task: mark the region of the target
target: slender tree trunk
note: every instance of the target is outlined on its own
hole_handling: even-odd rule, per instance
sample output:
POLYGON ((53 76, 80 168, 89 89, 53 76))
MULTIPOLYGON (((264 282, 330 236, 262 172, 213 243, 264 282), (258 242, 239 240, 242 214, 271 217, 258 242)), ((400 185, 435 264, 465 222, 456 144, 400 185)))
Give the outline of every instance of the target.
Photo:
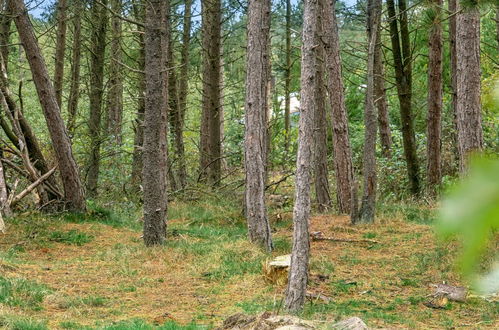
POLYGON ((382 47, 381 32, 381 22, 380 20, 376 33, 376 42, 374 54, 374 95, 375 105, 377 109, 377 112, 380 140, 382 148, 382 153, 384 157, 389 157, 391 153, 391 149, 392 141, 387 101, 384 80, 384 71, 382 47))
POLYGON ((392 50, 395 67, 396 82, 400 107, 401 126, 403 140, 404 152, 406 160, 410 189, 413 194, 419 193, 420 189, 419 166, 417 157, 412 108, 412 58, 407 18, 406 0, 398 0, 398 15, 395 8, 394 0, 387 0, 387 7, 390 25, 390 30, 392 45, 392 50), (398 25, 400 25, 400 34, 399 29, 398 25))
MULTIPOLYGON (((108 133, 112 135, 115 141, 119 146, 122 142, 122 128, 123 106, 123 69, 121 63, 123 61, 122 40, 122 19, 114 15, 111 19, 111 34, 110 57, 107 103, 108 113, 107 124, 108 122, 108 133)), ((111 9, 116 13, 121 14, 123 10, 122 0, 111 0, 111 9)))
MULTIPOLYGON (((137 103, 137 112, 134 124, 134 146, 132 164, 132 175, 131 182, 135 190, 139 190, 139 187, 142 181, 143 157, 143 151, 142 153, 144 134, 145 90, 145 75, 143 71, 145 66, 145 46, 143 29, 139 26, 138 28, 141 33, 138 34, 139 54, 137 64, 139 72, 136 79, 137 81, 138 96, 137 103)), ((143 0, 133 1, 133 9, 135 17, 139 21, 144 20, 144 11, 143 0)))
POLYGON ((170 153, 173 157, 168 157, 168 180, 171 190, 176 191, 178 188, 176 175, 178 166, 177 162, 177 146, 178 144, 177 137, 182 134, 180 112, 180 107, 178 98, 177 77, 175 69, 175 64, 173 52, 173 41, 171 37, 171 31, 169 27, 168 34, 168 42, 169 40, 167 57, 168 69, 168 120, 172 131, 171 138, 171 143, 175 151, 170 153))
POLYGON ((435 15, 429 38, 429 53, 428 76, 428 106, 427 129, 427 166, 428 184, 433 192, 435 187, 441 183, 441 117, 443 102, 443 88, 442 65, 443 47, 442 36, 441 13, 441 8, 443 4, 443 0, 434 0, 432 7, 434 9, 435 15))
POLYGON ((293 213, 293 221, 294 227, 292 252, 285 303, 285 308, 293 312, 301 310, 304 304, 307 285, 310 247, 308 223, 310 214, 310 184, 312 167, 310 163, 313 156, 313 142, 314 136, 313 129, 316 104, 315 100, 317 79, 316 74, 316 53, 315 49, 318 41, 316 34, 317 30, 318 0, 305 0, 304 5, 301 70, 301 100, 299 126, 299 140, 296 169, 295 202, 293 213))
POLYGON ((461 0, 458 4, 458 11, 456 25, 456 33, 457 73, 456 81, 457 93, 457 104, 456 111, 457 115, 458 143, 460 166, 461 173, 466 173, 468 165, 468 160, 470 153, 483 149, 483 136, 481 118, 481 101, 480 97, 481 83, 480 54, 480 14, 477 3, 463 5, 461 0))
POLYGON ((54 88, 56 93, 56 97, 59 108, 61 109, 62 99, 63 84, 66 42, 67 18, 67 4, 66 0, 58 0, 57 5, 57 35, 56 42, 55 65, 54 84, 54 88))
POLYGON ((460 162, 459 161, 458 143, 457 132, 457 111, 456 113, 457 105, 457 65, 456 42, 456 22, 457 0, 448 0, 449 18, 449 38, 450 68, 451 80, 450 78, 451 88, 451 109, 453 124, 452 139, 454 143, 453 151, 456 163, 460 162))
POLYGON ((271 4, 270 0, 250 0, 248 6, 247 40, 246 87, 245 122, 245 166, 246 178, 245 201, 246 217, 248 225, 248 233, 250 241, 262 246, 268 251, 272 251, 272 243, 270 227, 265 204, 266 161, 267 147, 267 128, 268 86, 270 63, 270 16, 271 4))
POLYGON ((78 103, 80 95, 80 91, 79 87, 80 83, 81 48, 81 17, 83 9, 82 0, 73 0, 73 17, 72 21, 73 31, 72 50, 71 73, 70 88, 68 100, 68 130, 72 133, 76 122, 76 116, 78 107, 78 103))
MULTIPOLYGON (((328 125, 326 109, 326 102, 327 98, 326 94, 324 61, 325 57, 323 44, 319 43, 317 49, 317 57, 316 74, 317 78, 316 93, 316 109, 314 127, 315 136, 314 140, 315 146, 314 158, 315 186, 316 200, 319 212, 324 212, 331 208, 331 202, 328 177, 327 158, 327 140, 328 136, 327 133, 328 125)), ((324 0, 318 0, 317 34, 322 37, 322 16, 324 4, 324 0)))
POLYGON ((73 157, 70 140, 67 134, 60 112, 55 95, 55 91, 51 83, 43 57, 28 16, 27 10, 22 0, 10 0, 10 6, 11 10, 14 15, 14 20, 18 30, 20 39, 23 44, 32 73, 33 78, 42 108, 44 113, 57 160, 65 193, 65 197, 68 202, 70 209, 83 211, 85 208, 85 198, 76 163, 73 157))
POLYGON ((286 0, 286 39, 285 64, 285 84, 284 88, 285 106, 284 119, 285 123, 284 127, 285 139, 285 150, 287 155, 289 150, 290 138, 290 96, 291 74, 291 14, 291 0, 286 0))
POLYGON ((181 65, 179 83, 179 92, 178 99, 179 105, 180 121, 178 129, 176 133, 176 140, 177 144, 176 147, 178 170, 177 175, 180 187, 181 188, 185 188, 187 180, 187 176, 185 154, 185 150, 183 136, 183 132, 185 124, 185 116, 187 109, 187 102, 189 74, 189 64, 191 32, 191 23, 192 19, 191 14, 192 0, 185 0, 184 9, 182 43, 181 54, 181 65))
POLYGON ((499 50, 499 4, 497 5, 496 6, 496 38, 498 45, 498 52, 499 50))
POLYGON ((166 182, 166 164, 165 153, 160 151, 166 149, 166 113, 167 101, 166 97, 167 82, 165 78, 167 74, 165 56, 166 58, 165 45, 167 36, 166 31, 165 17, 167 8, 162 0, 147 0, 146 4, 145 51, 145 80, 146 88, 144 125, 146 129, 144 131, 143 170, 144 206, 144 241, 147 246, 162 244, 166 238, 167 187, 166 182))
POLYGON ((377 38, 379 35, 377 31, 381 20, 381 0, 369 0, 367 4, 367 26, 368 44, 367 77, 367 82, 366 101, 364 117, 365 127, 365 137, 363 157, 363 173, 364 177, 363 184, 363 194, 361 207, 358 215, 358 219, 352 219, 354 223, 373 223, 375 216, 376 193, 377 185, 376 158, 376 134, 377 130, 375 100, 375 63, 377 38))
POLYGON ((12 16, 9 11, 8 0, 0 0, 0 8, 1 12, 0 19, 0 51, 4 60, 4 65, 7 72, 8 66, 8 60, 10 51, 9 46, 10 40, 11 28, 12 16))
POLYGON ((203 59, 203 81, 202 112, 200 138, 200 176, 201 180, 213 185, 219 184, 221 176, 221 91, 220 85, 221 79, 220 53, 221 54, 221 0, 206 0, 202 2, 202 37, 203 59))
POLYGON ((107 18, 107 0, 103 0, 102 5, 97 0, 93 0, 92 9, 92 30, 90 60, 90 93, 89 97, 90 107, 90 115, 88 123, 91 142, 86 186, 88 195, 91 197, 97 196, 97 192, 100 163, 100 149, 102 140, 101 123, 101 116, 103 99, 104 83, 104 67, 106 40, 107 18))
POLYGON ((334 9, 335 1, 326 1, 324 8, 323 22, 324 26, 323 30, 324 34, 322 38, 324 43, 325 51, 325 63, 328 76, 327 84, 332 113, 334 166, 337 188, 338 209, 340 213, 349 213, 351 208, 351 190, 354 185, 352 159, 350 143, 349 139, 347 114, 345 105, 344 92, 342 77, 339 38, 335 12, 334 9))
MULTIPOLYGON (((0 157, 1 155, 0 162, 0 221, 3 221, 1 216, 11 216, 12 214, 10 207, 7 203, 8 197, 8 195, 5 172, 1 158, 3 158, 3 150, 0 149, 0 157)), ((1 226, 2 224, 0 223, 0 232, 1 232, 3 228, 1 226)))

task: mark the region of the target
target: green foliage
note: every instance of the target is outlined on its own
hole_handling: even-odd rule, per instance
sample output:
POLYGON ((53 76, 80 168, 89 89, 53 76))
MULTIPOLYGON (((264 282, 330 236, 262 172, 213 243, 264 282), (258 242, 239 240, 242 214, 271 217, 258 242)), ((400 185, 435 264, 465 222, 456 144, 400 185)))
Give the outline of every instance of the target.
MULTIPOLYGON (((463 242, 463 251, 461 259, 462 270, 467 275, 471 275, 476 269, 488 246, 488 243, 499 228, 499 161, 485 158, 476 158, 472 164, 467 177, 451 191, 443 202, 438 230, 440 234, 445 238, 457 233, 463 242)), ((499 270, 495 270, 487 277, 490 281, 482 282, 481 288, 487 291, 499 291, 499 285, 493 275, 497 276, 499 270)))
POLYGON ((21 278, 8 278, 0 275, 0 303, 8 306, 19 307, 24 309, 41 310, 44 297, 52 291, 44 285, 28 280, 21 278))
POLYGON ((96 328, 99 330, 190 330, 207 329, 207 326, 202 326, 194 324, 184 325, 180 325, 174 322, 168 322, 160 326, 153 326, 140 319, 132 319, 134 320, 122 321, 117 323, 113 325, 105 326, 96 328))
POLYGON ((255 255, 250 252, 252 251, 243 251, 225 250, 223 253, 215 269, 205 274, 205 277, 216 280, 227 280, 236 276, 261 273, 263 261, 265 256, 263 253, 255 255))
POLYGON ((57 242, 62 243, 81 246, 92 241, 94 237, 78 230, 71 230, 65 232, 59 231, 55 231, 49 236, 49 240, 57 242))
POLYGON ((0 327, 10 330, 46 330, 48 329, 46 321, 37 319, 21 317, 17 316, 2 316, 0 319, 0 327))

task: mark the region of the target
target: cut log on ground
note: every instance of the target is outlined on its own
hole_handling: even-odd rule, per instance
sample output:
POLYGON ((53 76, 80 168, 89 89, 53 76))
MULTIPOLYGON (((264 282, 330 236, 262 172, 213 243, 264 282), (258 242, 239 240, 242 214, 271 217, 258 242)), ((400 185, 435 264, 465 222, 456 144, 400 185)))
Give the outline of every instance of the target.
POLYGON ((442 295, 446 297, 447 299, 451 301, 464 302, 466 299, 467 295, 467 291, 465 287, 453 286, 445 284, 432 284, 434 285, 430 285, 434 288, 434 296, 438 295, 442 295))
POLYGON ((291 261, 291 255, 282 255, 284 256, 279 256, 270 261, 268 261, 264 264, 263 271, 266 280, 271 283, 278 285, 283 285, 287 283, 288 277, 288 273, 291 261))
POLYGON ((229 317, 224 321, 222 326, 216 329, 220 330, 295 330, 322 329, 355 330, 365 330, 369 328, 365 324, 359 317, 352 317, 333 324, 329 324, 322 321, 313 321, 301 319, 295 316, 285 315, 276 315, 269 312, 265 312, 258 315, 248 315, 241 313, 235 314, 229 317))

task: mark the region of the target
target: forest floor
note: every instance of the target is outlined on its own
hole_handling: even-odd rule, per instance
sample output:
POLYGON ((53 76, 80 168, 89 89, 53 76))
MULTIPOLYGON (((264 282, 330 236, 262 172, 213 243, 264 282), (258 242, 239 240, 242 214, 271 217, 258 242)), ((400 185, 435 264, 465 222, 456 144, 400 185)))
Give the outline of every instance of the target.
MULTIPOLYGON (((247 242, 245 224, 238 207, 220 199, 201 202, 171 202, 167 245, 157 248, 145 248, 141 239, 140 223, 135 220, 123 220, 116 214, 95 210, 88 215, 66 214, 48 217, 37 213, 28 213, 9 220, 8 234, 0 236, 0 328, 23 329, 61 328, 66 329, 148 329, 160 325, 167 329, 182 327, 192 328, 217 326, 234 312, 257 313, 265 311, 281 312, 285 287, 267 283, 262 274, 262 265, 272 257, 289 253, 291 246, 292 223, 289 210, 271 212, 276 250, 269 256, 247 242)), ((413 207, 407 207, 384 212, 373 226, 350 227, 347 217, 331 215, 314 216, 311 221, 311 231, 320 231, 326 236, 359 240, 373 240, 377 243, 318 241, 312 242, 310 291, 330 297, 330 302, 308 301, 300 318, 331 321, 359 315, 371 328, 474 328, 499 328, 499 302, 471 296, 465 303, 449 303, 444 309, 433 309, 423 305, 431 291, 430 285, 445 282, 452 285, 464 285, 455 268, 457 246, 455 242, 438 242, 432 230, 432 211, 413 207)))

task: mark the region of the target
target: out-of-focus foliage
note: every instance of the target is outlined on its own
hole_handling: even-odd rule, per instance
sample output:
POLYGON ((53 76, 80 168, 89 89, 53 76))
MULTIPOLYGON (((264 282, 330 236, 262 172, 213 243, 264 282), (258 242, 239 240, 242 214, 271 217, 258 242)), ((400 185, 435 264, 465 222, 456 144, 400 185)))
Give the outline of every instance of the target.
MULTIPOLYGON (((494 236, 499 228, 499 160, 484 157, 475 159, 471 166, 468 176, 451 191, 443 203, 441 213, 441 220, 438 227, 440 235, 447 237, 457 234, 462 239, 463 247, 461 262, 462 272, 469 277, 476 271, 482 257, 485 253, 490 241, 494 236)), ((484 276, 478 284, 478 288, 485 292, 499 291, 499 266, 488 275, 484 276)))

